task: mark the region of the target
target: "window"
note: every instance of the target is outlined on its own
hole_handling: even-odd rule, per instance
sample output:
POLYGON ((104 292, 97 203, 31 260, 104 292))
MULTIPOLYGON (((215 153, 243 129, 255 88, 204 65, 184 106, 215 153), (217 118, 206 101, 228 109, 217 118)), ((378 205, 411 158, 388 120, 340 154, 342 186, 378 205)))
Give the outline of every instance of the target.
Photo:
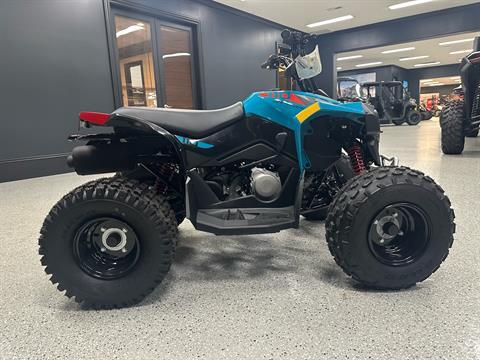
POLYGON ((143 106, 156 107, 157 103, 155 77, 152 47, 151 27, 148 22, 121 16, 115 16, 115 33, 120 73, 120 78, 122 90, 122 102, 124 106, 143 106))
POLYGON ((121 86, 121 106, 169 107, 191 109, 198 108, 198 94, 196 76, 196 56, 191 27, 161 20, 152 17, 132 16, 122 11, 114 11, 115 41, 115 58, 117 63, 119 88, 121 86))

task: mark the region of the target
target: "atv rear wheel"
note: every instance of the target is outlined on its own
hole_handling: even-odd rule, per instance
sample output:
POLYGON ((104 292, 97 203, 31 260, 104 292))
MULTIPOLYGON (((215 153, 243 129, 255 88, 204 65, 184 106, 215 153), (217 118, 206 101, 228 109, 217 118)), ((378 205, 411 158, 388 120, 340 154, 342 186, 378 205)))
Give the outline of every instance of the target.
POLYGON ((422 120, 421 114, 419 112, 415 111, 410 111, 407 115, 407 121, 408 125, 418 125, 422 120))
MULTIPOLYGON (((146 184, 151 187, 155 187, 158 193, 158 187, 155 180, 149 172, 145 168, 137 167, 133 170, 117 172, 114 176, 127 179, 134 179, 146 184)), ((177 195, 173 192, 168 192, 166 195, 166 199, 174 212, 177 223, 179 225, 185 220, 186 216, 185 203, 184 198, 177 195)))
POLYGON ((444 154, 461 154, 464 148, 465 137, 464 128, 464 105, 462 100, 458 100, 456 101, 452 101, 443 109, 441 119, 441 140, 442 150, 444 154))
POLYGON ((409 287, 428 278, 440 265, 446 257, 453 242, 454 224, 454 214, 449 200, 444 194, 443 190, 429 177, 418 171, 403 167, 380 167, 352 179, 337 196, 330 209, 326 222, 326 237, 331 254, 347 275, 351 275, 356 280, 367 286, 383 289, 400 289, 409 287))
POLYGON ((171 265, 176 244, 177 228, 174 214, 167 201, 153 191, 146 185, 134 180, 114 177, 93 181, 77 188, 62 198, 52 209, 44 222, 39 240, 41 260, 47 274, 52 275, 50 281, 61 291, 66 290, 66 296, 88 307, 109 309, 132 305, 140 301, 154 289, 165 277, 171 265))

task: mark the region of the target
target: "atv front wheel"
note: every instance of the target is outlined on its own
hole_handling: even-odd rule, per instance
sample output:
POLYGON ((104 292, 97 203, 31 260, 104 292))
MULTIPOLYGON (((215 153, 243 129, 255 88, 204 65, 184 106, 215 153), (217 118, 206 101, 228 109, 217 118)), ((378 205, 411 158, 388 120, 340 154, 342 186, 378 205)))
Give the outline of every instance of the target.
POLYGON ((380 167, 352 179, 337 196, 330 209, 326 222, 326 237, 331 254, 347 275, 351 275, 356 280, 367 286, 383 289, 400 289, 409 287, 428 278, 440 265, 446 257, 453 242, 454 224, 454 214, 449 200, 444 194, 443 190, 429 177, 418 171, 403 167, 380 167))
POLYGON ((444 154, 461 154, 464 148, 465 137, 464 130, 464 106, 463 101, 452 101, 443 109, 440 123, 441 127, 441 140, 442 150, 444 154))
POLYGON ((116 177, 93 181, 77 188, 62 198, 52 209, 44 222, 39 240, 41 260, 47 274, 51 275, 50 281, 61 291, 66 290, 65 295, 88 307, 108 309, 128 306, 139 302, 155 288, 165 277, 171 265, 176 244, 177 228, 175 216, 167 201, 153 191, 148 186, 137 181, 116 177))
POLYGON ((410 111, 407 115, 407 121, 408 125, 418 125, 422 120, 421 114, 419 112, 415 111, 410 111))

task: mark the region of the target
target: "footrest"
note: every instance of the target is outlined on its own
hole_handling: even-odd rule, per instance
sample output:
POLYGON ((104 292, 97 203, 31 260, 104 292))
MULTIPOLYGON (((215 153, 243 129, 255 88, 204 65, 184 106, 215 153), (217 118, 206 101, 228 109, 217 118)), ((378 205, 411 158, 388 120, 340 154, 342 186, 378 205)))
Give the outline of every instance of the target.
POLYGON ((196 219, 196 229, 206 231, 220 235, 232 234, 230 235, 249 234, 270 233, 293 227, 295 223, 295 216, 294 207, 275 208, 224 209, 198 209, 196 219))

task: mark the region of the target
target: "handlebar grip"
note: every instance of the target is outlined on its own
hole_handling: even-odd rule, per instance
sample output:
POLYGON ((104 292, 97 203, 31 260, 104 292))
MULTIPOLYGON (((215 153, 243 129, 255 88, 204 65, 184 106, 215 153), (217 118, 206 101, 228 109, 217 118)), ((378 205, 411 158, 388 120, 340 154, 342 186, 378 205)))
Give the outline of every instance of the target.
POLYGON ((261 68, 264 69, 268 68, 269 64, 268 62, 268 61, 261 64, 261 68))

